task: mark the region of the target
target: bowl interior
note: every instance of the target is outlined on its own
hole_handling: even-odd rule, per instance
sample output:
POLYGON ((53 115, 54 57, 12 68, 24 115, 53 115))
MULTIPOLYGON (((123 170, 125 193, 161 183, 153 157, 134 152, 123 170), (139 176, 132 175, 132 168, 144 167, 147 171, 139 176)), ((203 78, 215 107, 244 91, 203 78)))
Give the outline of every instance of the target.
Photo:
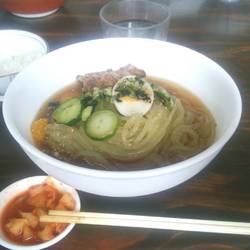
POLYGON ((173 81, 189 90, 201 99, 213 115, 217 123, 217 128, 216 141, 220 140, 224 138, 223 144, 230 138, 237 126, 241 115, 241 99, 237 88, 233 80, 221 67, 211 60, 204 56, 190 49, 174 44, 160 41, 135 38, 111 38, 84 42, 68 46, 55 51, 48 54, 38 61, 29 66, 21 73, 16 77, 9 87, 5 96, 4 104, 3 108, 5 121, 10 131, 17 141, 23 146, 27 142, 32 144, 32 140, 30 132, 30 126, 38 111, 42 104, 53 94, 67 85, 73 82, 76 76, 81 74, 109 69, 116 69, 129 63, 145 70, 148 75, 155 76, 173 81))

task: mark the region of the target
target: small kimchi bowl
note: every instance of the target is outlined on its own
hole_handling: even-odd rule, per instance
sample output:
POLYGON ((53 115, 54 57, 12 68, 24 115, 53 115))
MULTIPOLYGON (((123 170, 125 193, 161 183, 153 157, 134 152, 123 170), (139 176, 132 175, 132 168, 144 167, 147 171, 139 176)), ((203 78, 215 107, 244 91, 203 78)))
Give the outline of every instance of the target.
POLYGON ((109 38, 82 42, 61 48, 46 55, 20 73, 11 83, 6 93, 3 105, 3 116, 8 129, 11 134, 35 164, 48 174, 79 190, 100 195, 116 197, 131 197, 151 194, 172 188, 186 181, 204 169, 216 156, 233 135, 238 126, 241 117, 242 103, 238 87, 232 78, 224 69, 211 59, 195 51, 177 44, 162 41, 138 38, 109 38), (80 165, 65 162, 47 154, 37 148, 34 144, 31 133, 31 125, 41 107, 51 96, 72 83, 77 76, 92 72, 104 71, 108 69, 117 69, 127 64, 131 64, 144 70, 148 75, 171 81, 188 90, 200 99, 214 117, 216 124, 215 140, 208 148, 187 159, 169 165, 153 166, 149 169, 134 170, 130 168, 125 171, 98 169, 91 168, 89 164, 80 165))
POLYGON ((60 192, 65 192, 69 193, 75 202, 75 211, 79 211, 81 205, 79 196, 75 189, 59 181, 52 177, 44 176, 32 176, 34 177, 29 177, 18 181, 8 186, 0 192, 0 245, 1 245, 9 249, 22 250, 32 250, 43 249, 51 246, 58 242, 68 235, 73 228, 75 224, 69 224, 63 231, 53 238, 49 240, 42 243, 31 245, 22 245, 10 240, 6 235, 3 229, 3 217, 6 206, 10 202, 16 197, 20 194, 24 193, 26 191, 31 187, 37 185, 49 182, 60 192))

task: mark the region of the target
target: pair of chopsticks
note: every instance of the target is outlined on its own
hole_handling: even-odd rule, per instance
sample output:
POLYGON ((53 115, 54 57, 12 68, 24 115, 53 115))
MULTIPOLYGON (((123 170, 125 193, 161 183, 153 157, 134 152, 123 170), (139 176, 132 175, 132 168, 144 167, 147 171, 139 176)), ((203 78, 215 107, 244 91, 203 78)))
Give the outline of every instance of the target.
POLYGON ((83 224, 100 225, 113 226, 132 227, 145 228, 162 229, 175 230, 190 231, 203 232, 218 233, 231 234, 250 235, 250 223, 240 222, 223 221, 209 220, 191 219, 175 218, 164 217, 142 216, 134 215, 116 214, 104 213, 84 212, 66 211, 50 210, 48 215, 42 215, 39 221, 44 222, 70 223, 83 224))

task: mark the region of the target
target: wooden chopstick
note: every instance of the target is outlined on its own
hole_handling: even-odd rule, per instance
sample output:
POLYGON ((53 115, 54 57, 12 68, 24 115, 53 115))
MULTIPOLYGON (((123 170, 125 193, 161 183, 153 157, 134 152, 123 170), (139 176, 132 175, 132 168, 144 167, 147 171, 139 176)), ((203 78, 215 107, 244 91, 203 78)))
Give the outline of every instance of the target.
POLYGON ((40 217, 40 222, 49 222, 68 223, 85 224, 96 225, 119 226, 127 227, 150 228, 160 229, 177 230, 187 231, 206 232, 216 233, 233 234, 250 235, 250 223, 243 222, 221 221, 211 220, 189 219, 176 218, 162 217, 146 216, 136 215, 114 214, 105 213, 83 212, 66 211, 50 210, 48 215, 44 215, 40 217))

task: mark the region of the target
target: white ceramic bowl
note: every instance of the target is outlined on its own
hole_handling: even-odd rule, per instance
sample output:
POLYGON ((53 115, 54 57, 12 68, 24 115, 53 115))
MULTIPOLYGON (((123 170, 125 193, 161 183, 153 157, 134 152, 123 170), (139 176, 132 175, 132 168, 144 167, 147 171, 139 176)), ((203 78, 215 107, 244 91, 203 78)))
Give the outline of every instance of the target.
POLYGON ((40 60, 29 67, 16 77, 7 91, 3 106, 3 113, 6 124, 12 135, 31 159, 45 172, 80 190, 96 194, 108 196, 139 196, 158 192, 175 186, 187 180, 202 170, 219 152, 233 134, 237 127, 241 116, 241 98, 236 85, 231 77, 216 63, 204 56, 190 49, 174 44, 161 41, 136 38, 111 38, 84 42, 65 47, 48 54, 40 60), (217 124, 216 139, 212 146, 193 157, 181 162, 167 166, 148 170, 120 172, 112 171, 94 170, 87 167, 80 167, 60 161, 42 152, 33 145, 30 130, 30 126, 39 108, 51 95, 73 81, 77 75, 89 72, 105 70, 111 68, 116 69, 129 63, 145 70, 147 74, 171 80, 190 90, 202 100, 215 117, 217 124))
MULTIPOLYGON (((49 176, 32 176, 34 177, 29 177, 18 181, 10 185, 0 192, 0 219, 1 217, 1 213, 7 203, 13 198, 20 193, 30 188, 31 186, 44 183, 49 176)), ((68 235, 73 228, 75 224, 69 224, 64 231, 52 239, 46 242, 39 244, 26 246, 18 245, 13 242, 8 240, 5 236, 2 231, 2 227, 0 227, 0 245, 1 245, 9 249, 20 250, 34 250, 46 248, 53 245, 64 238, 67 234, 68 235)), ((81 207, 80 199, 76 190, 69 186, 62 183, 54 178, 50 177, 55 186, 61 191, 70 193, 75 200, 76 204, 75 210, 80 212, 80 205, 81 207)))
POLYGON ((3 96, 10 82, 15 76, 19 72, 29 64, 43 55, 47 53, 48 49, 47 44, 41 37, 33 33, 21 30, 0 30, 0 95, 3 96))

